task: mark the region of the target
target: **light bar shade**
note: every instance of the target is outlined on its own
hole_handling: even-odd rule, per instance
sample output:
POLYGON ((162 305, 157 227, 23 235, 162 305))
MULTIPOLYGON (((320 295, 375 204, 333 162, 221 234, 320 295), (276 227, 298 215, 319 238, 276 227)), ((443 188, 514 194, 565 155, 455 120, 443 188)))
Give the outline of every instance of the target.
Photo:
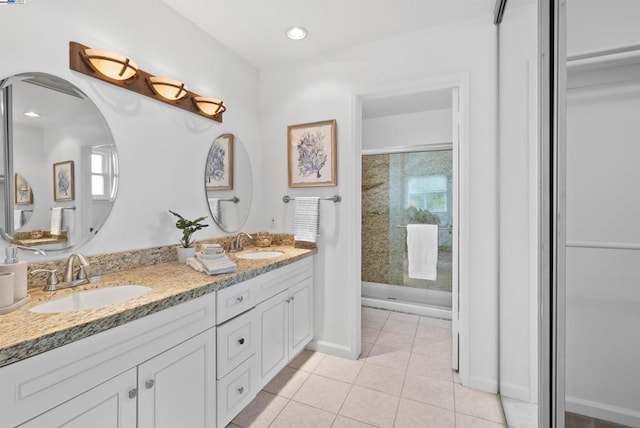
POLYGON ((152 76, 148 78, 149 84, 154 93, 160 97, 168 101, 177 101, 185 97, 188 93, 186 85, 182 82, 172 79, 161 77, 152 76))
POLYGON ((126 57, 106 51, 94 49, 85 49, 83 52, 83 57, 94 71, 108 78, 118 81, 126 81, 134 77, 138 72, 138 67, 136 63, 126 57))
POLYGON ((210 117, 214 117, 226 111, 223 101, 218 99, 207 97, 197 96, 192 98, 193 102, 200 113, 210 117))

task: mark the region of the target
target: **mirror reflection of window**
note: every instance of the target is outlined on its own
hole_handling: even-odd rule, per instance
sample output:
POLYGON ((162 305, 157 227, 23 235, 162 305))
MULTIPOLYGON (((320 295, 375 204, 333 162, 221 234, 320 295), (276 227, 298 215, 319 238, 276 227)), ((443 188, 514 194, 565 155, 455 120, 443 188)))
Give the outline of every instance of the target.
POLYGON ((103 146, 93 146, 91 156, 91 172, 92 198, 95 200, 107 200, 112 201, 115 197, 115 189, 117 189, 117 180, 118 178, 115 154, 111 145, 105 145, 103 146))
POLYGON ((447 212, 447 177, 444 175, 430 175, 426 176, 410 177, 407 179, 406 194, 407 207, 413 207, 419 210, 425 210, 436 213, 447 212))

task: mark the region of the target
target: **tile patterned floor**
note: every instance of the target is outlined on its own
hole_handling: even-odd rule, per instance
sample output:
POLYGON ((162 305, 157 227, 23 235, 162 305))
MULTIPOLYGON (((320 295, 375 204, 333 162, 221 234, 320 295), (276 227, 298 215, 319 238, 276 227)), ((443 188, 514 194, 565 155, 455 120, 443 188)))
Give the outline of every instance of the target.
POLYGON ((490 428, 506 426, 500 398, 496 395, 470 389, 461 385, 456 373, 450 368, 451 352, 451 322, 371 308, 362 308, 362 354, 359 360, 351 360, 306 350, 277 375, 226 428, 282 427, 385 428, 490 428))

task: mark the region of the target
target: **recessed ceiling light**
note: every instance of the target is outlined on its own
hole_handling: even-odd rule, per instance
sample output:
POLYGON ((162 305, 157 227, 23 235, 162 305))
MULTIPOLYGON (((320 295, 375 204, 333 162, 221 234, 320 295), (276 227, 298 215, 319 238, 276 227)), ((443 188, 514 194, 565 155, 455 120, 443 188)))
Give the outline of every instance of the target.
POLYGON ((25 112, 24 115, 30 117, 40 117, 40 114, 37 113, 33 111, 28 111, 30 112, 25 112))
POLYGON ((287 29, 286 33, 287 37, 293 40, 300 40, 304 39, 307 35, 307 30, 301 27, 297 26, 294 26, 287 29))

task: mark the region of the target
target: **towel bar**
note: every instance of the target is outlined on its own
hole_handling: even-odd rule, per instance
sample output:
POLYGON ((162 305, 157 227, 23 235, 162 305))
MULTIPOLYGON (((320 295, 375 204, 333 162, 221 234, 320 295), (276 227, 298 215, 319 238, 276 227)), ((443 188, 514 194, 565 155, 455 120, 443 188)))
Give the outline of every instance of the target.
MULTIPOLYGON (((60 207, 64 210, 76 210, 76 206, 72 206, 70 207, 60 207)), ((54 208, 50 208, 51 211, 54 208)))
MULTIPOLYGON (((439 224, 438 229, 441 230, 446 230, 451 231, 452 229, 452 227, 450 226, 440 226, 439 224)), ((408 226, 406 225, 396 225, 396 228, 405 228, 408 226)))
POLYGON ((225 199, 219 199, 220 202, 232 202, 238 204, 240 200, 239 198, 234 196, 233 198, 225 199))
MULTIPOLYGON (((334 195, 333 197, 321 197, 318 199, 323 200, 330 200, 336 203, 341 202, 342 198, 338 195, 334 195)), ((297 199, 294 197, 289 197, 288 195, 284 195, 282 199, 284 203, 288 203, 289 201, 297 199)))

